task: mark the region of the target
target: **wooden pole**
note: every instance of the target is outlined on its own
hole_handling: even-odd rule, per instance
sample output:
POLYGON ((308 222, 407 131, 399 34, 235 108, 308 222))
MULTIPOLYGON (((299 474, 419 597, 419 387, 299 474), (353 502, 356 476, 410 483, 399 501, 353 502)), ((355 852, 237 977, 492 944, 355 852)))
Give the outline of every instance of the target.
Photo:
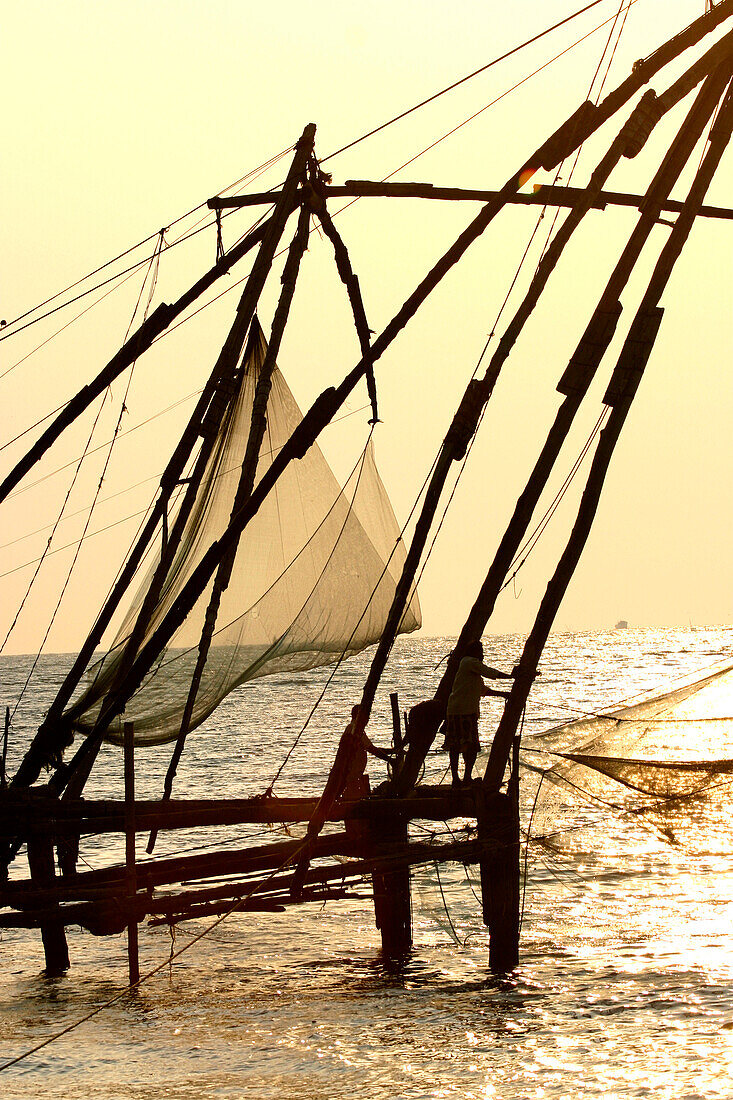
MULTIPOLYGON (((314 211, 333 246, 336 264, 339 275, 346 288, 350 302, 361 350, 362 356, 368 356, 371 339, 371 331, 368 325, 358 279, 352 267, 348 251, 327 210, 322 191, 314 192, 314 211)), ((366 373, 367 388, 372 408, 372 423, 379 422, 376 386, 373 364, 369 364, 366 373)))
POLYGON ((0 784, 3 788, 7 788, 7 756, 10 721, 10 707, 6 706, 3 734, 2 751, 2 755, 0 761, 0 784))
MULTIPOLYGON (((429 183, 388 183, 349 180, 343 185, 330 185, 324 189, 326 199, 342 197, 375 197, 480 202, 485 203, 495 198, 498 192, 493 190, 435 186, 429 183)), ((586 188, 539 183, 531 194, 517 193, 506 200, 508 204, 535 207, 547 206, 573 208, 584 199, 586 188)), ((603 190, 593 200, 592 209, 601 211, 609 207, 637 209, 644 200, 641 194, 603 190)), ((275 192, 211 199, 215 209, 236 208, 272 204, 275 192)), ((733 220, 733 208, 703 204, 699 217, 723 220, 733 220)), ((669 199, 664 205, 662 213, 678 213, 682 207, 681 201, 669 199)))
MULTIPOLYGON (((403 960, 412 947, 412 920, 409 864, 390 870, 375 870, 372 875, 376 927, 380 930, 383 956, 386 960, 395 961, 403 960)), ((371 842, 372 852, 375 857, 382 855, 389 858, 390 850, 406 846, 408 842, 408 824, 406 818, 371 824, 371 842)))
POLYGON ((399 759, 403 752, 403 741, 401 721, 401 717, 397 692, 394 692, 389 695, 392 716, 393 730, 393 745, 399 759))
POLYGON ((124 739, 124 783, 125 805, 125 842, 126 890, 129 913, 127 932, 129 975, 130 985, 135 985, 140 978, 139 961, 137 912, 136 900, 137 896, 135 798, 134 745, 134 723, 125 721, 123 729, 124 739))
MULTIPOLYGON (((69 954, 63 921, 59 916, 59 907, 56 901, 49 906, 50 914, 41 924, 41 933, 45 959, 45 971, 48 977, 57 977, 69 969, 69 954)), ((32 883, 41 890, 53 886, 56 877, 55 872, 52 835, 48 835, 31 838, 27 846, 28 860, 32 883)))
POLYGON ((497 974, 508 973, 517 966, 519 959, 519 841, 518 782, 508 795, 499 795, 500 802, 492 801, 490 813, 480 801, 477 810, 478 838, 485 846, 485 854, 479 863, 483 920, 490 933, 489 962, 490 970, 497 974))

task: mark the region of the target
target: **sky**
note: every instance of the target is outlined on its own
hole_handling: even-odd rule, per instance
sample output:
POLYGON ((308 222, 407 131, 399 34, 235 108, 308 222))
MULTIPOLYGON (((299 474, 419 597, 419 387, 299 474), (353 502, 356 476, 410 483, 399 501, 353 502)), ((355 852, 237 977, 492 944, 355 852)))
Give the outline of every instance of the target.
MULTIPOLYGON (((376 0, 368 5, 314 0, 311 4, 118 0, 8 3, 2 1, 5 170, 2 175, 0 318, 9 322, 165 226, 168 245, 195 227, 202 232, 163 253, 152 305, 173 300, 215 260, 216 233, 200 204, 283 152, 273 167, 239 185, 249 191, 275 187, 285 175, 290 150, 308 122, 317 123, 316 152, 334 179, 391 179, 497 189, 587 96, 620 2, 608 1, 343 154, 328 155, 583 6, 579 0, 524 0, 511 6, 488 0, 376 0)), ((666 318, 620 442, 590 540, 556 621, 559 630, 603 630, 624 618, 632 625, 708 625, 733 622, 731 491, 733 395, 730 287, 733 283, 732 222, 708 220, 697 225, 663 298, 666 318)), ((166 336, 136 365, 128 393, 125 379, 65 437, 4 505, 0 541, 0 627, 7 654, 76 649, 100 605, 233 318, 244 265, 215 290, 228 292, 166 336), (101 477, 100 497, 70 581, 65 580, 101 477), (113 433, 124 394, 123 433, 104 472, 104 443, 113 433), (68 498, 44 567, 30 584, 66 494, 68 498), (72 484, 76 461, 91 438, 92 451, 72 484)), ((556 385, 639 214, 610 209, 587 216, 504 370, 420 581, 425 635, 454 634, 460 629, 558 406, 556 385)), ((527 287, 555 212, 546 211, 503 312, 502 307, 539 215, 535 208, 509 208, 494 222, 379 362, 376 372, 382 422, 375 431, 377 461, 399 520, 406 520, 488 336, 490 352, 527 287)), ((31 428, 94 376, 124 340, 141 290, 144 267, 0 342, 0 461, 3 474, 39 430, 31 428)), ((478 210, 477 205, 365 198, 340 212, 341 201, 330 204, 359 278, 370 325, 377 333, 478 210)), ((359 357, 350 313, 327 240, 312 234, 278 363, 303 409, 328 385, 337 384, 359 357)), ((527 632, 571 525, 582 485, 578 476, 534 551, 498 603, 489 632, 527 632)), ((621 83, 635 61, 703 13, 704 0, 635 0, 628 12, 604 91, 621 83)), ((347 475, 369 432, 362 386, 321 441, 337 475, 347 475)), ((643 193, 689 106, 690 98, 662 123, 640 157, 620 164, 608 187, 643 193)), ((598 417, 617 341, 599 372, 538 512, 539 519, 576 459, 598 417)), ((623 298, 624 335, 670 228, 659 225, 623 298)), ((586 143, 571 181, 582 186, 629 110, 586 143)), ((733 154, 728 150, 707 201, 733 207, 733 154)), ((258 310, 267 333, 277 299, 280 267, 276 265, 258 310)), ((243 210, 222 223, 225 247, 243 234, 256 215, 243 210)), ((651 82, 659 93, 701 52, 700 46, 651 82)), ((702 151, 701 145, 673 195, 683 198, 702 151)), ((149 255, 150 240, 128 262, 149 255)), ((533 182, 553 182, 543 170, 533 182)))

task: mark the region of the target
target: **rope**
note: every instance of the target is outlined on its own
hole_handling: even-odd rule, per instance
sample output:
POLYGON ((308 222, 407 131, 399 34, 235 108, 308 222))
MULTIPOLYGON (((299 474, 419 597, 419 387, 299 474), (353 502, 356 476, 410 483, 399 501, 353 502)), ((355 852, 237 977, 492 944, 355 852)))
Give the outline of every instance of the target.
MULTIPOLYGON (((593 88, 600 71, 626 0, 621 0, 617 14, 613 21, 605 46, 593 77, 590 83, 586 99, 590 100, 593 92, 593 88)), ((594 100, 595 104, 599 103, 614 60, 615 56, 628 16, 631 4, 627 3, 624 19, 607 65, 606 70, 594 100)), ((545 242, 537 263, 537 270, 548 248, 560 215, 559 206, 555 211, 545 242)), ((583 149, 582 143, 576 151, 572 166, 568 175, 567 183, 569 187, 583 149)), ((558 185, 565 162, 564 158, 556 170, 552 186, 558 185)))
POLYGON ((137 269, 143 265, 139 264, 129 270, 125 273, 125 278, 115 286, 113 286, 88 306, 75 315, 68 321, 39 344, 32 348, 29 352, 6 369, 0 376, 0 380, 3 379, 49 343, 78 320, 130 280, 137 269))
POLYGON ((602 411, 597 421, 557 494, 531 533, 527 537, 510 564, 510 570, 516 563, 516 568, 505 581, 500 590, 501 592, 512 583, 534 549, 545 530, 554 516, 577 473, 594 440, 600 431, 609 414, 607 405, 602 411))
MULTIPOLYGON (((0 654, 2 654, 17 623, 39 572, 45 559, 49 554, 52 541, 80 471, 86 452, 86 448, 84 453, 79 460, 60 510, 42 555, 38 560, 38 565, 22 599, 9 629, 0 647, 0 654)), ((88 449, 101 413, 105 398, 103 397, 93 423, 87 442, 88 449)), ((21 699, 27 685, 27 681, 21 693, 21 699)), ((17 708, 17 703, 13 713, 13 716, 17 708)))
MULTIPOLYGON (((196 397, 200 395, 201 389, 187 395, 129 428, 125 431, 120 433, 119 438, 130 435, 196 397)), ((57 474, 67 469, 75 464, 79 456, 50 471, 42 477, 19 488, 10 493, 7 498, 9 500, 38 486, 57 474)), ((104 449, 112 442, 111 437, 85 453, 87 457, 104 449)))
POLYGON ((47 414, 6 442, 0 445, 0 451, 4 450, 19 440, 24 436, 64 409, 70 403, 66 401, 56 408, 47 414))
MULTIPOLYGON (((147 515, 152 505, 152 501, 145 509, 139 510, 94 531, 86 537, 88 539, 125 523, 142 515, 147 515)), ((133 432, 160 416, 195 396, 202 391, 191 394, 125 432, 120 434, 120 438, 133 432)), ((133 490, 150 481, 157 481, 161 474, 155 474, 103 499, 100 503, 105 503, 133 490)), ((46 526, 18 537, 4 544, 0 544, 1 550, 49 529, 50 525, 46 526)), ((1 573, 0 579, 37 563, 40 559, 34 558, 1 573)), ((334 424, 369 409, 371 405, 367 404, 332 420, 330 424, 334 424)), ((51 472, 43 478, 17 491, 23 492, 40 484, 48 478, 74 464, 70 463, 51 472)), ((52 556, 77 545, 79 540, 72 541, 50 551, 47 556, 52 556)), ((89 508, 84 508, 63 517, 62 522, 88 512, 89 508)), ((241 468, 241 463, 224 471, 217 475, 217 479, 241 468)), ((103 444, 98 447, 90 449, 87 453, 87 457, 107 445, 103 444)), ((282 448, 275 448, 263 453, 264 458, 275 453, 282 448)), ((146 554, 151 553, 149 548, 146 554)))
MULTIPOLYGON (((40 646, 11 714, 11 720, 15 715, 33 676, 73 574, 101 489, 126 407, 125 401, 128 395, 136 361, 131 366, 116 426, 101 473, 93 501, 74 555, 40 646)), ((63 514, 63 509, 68 501, 86 455, 82 455, 56 524, 47 544, 46 551, 39 562, 17 613, 0 649, 1 654, 13 630, 42 566, 45 557, 50 548, 53 537, 63 514)), ((155 254, 146 273, 128 329, 128 334, 131 328, 149 278, 150 284, 148 298, 144 313, 147 315, 157 280, 158 261, 164 240, 164 230, 161 230, 155 254)), ((89 446, 104 405, 105 396, 99 406, 88 441, 89 446)))
POLYGON ((462 946, 464 945, 457 932, 453 923, 448 907, 443 888, 438 862, 436 861, 434 864, 436 875, 445 914, 453 937, 455 942, 462 946))
MULTIPOLYGON (((156 231, 122 252, 111 260, 107 261, 55 294, 8 322, 4 328, 9 328, 49 304, 115 263, 134 252, 148 242, 160 236, 160 231, 156 231)), ((131 267, 87 290, 26 325, 11 332, 4 332, 0 337, 0 341, 4 340, 54 313, 89 293, 100 288, 110 281, 136 269, 152 259, 152 255, 143 258, 131 267)), ((233 191, 242 184, 258 178, 268 169, 289 152, 291 147, 287 147, 233 183, 217 192, 218 196, 233 191)), ((197 211, 207 206, 207 200, 198 204, 169 223, 166 232, 197 211)), ((172 247, 188 239, 200 231, 197 227, 208 217, 208 213, 194 224, 191 231, 186 234, 182 234, 166 247, 172 247)))
MULTIPOLYGON (((556 61, 564 56, 604 27, 613 17, 609 18, 581 37, 500 95, 459 123, 405 162, 389 176, 385 177, 385 181, 412 163, 454 134, 487 110, 518 89, 556 61)), ((637 0, 629 0, 629 6, 637 2, 637 0)))
MULTIPOLYGON (((387 181, 474 119, 514 91, 604 27, 613 17, 609 18, 556 55, 525 78, 517 83, 423 149, 382 179, 382 183, 387 181)), ((229 286, 162 333, 154 342, 164 339, 182 325, 186 323, 220 299, 244 283, 249 276, 248 274, 229 286)), ((334 218, 361 200, 357 197, 335 211, 334 218)), ((284 249, 274 255, 275 260, 284 253, 284 249)), ((638 0, 629 0, 630 6, 638 0)), ((602 0, 595 0, 594 6, 602 0)), ((334 152, 330 157, 338 155, 334 152)), ((311 228, 311 233, 316 231, 311 228)))
POLYGON ((598 5, 602 0, 593 1, 569 16, 558 22, 494 59, 478 69, 456 81, 352 141, 320 160, 321 164, 331 159, 350 149, 432 102, 510 57, 598 5))

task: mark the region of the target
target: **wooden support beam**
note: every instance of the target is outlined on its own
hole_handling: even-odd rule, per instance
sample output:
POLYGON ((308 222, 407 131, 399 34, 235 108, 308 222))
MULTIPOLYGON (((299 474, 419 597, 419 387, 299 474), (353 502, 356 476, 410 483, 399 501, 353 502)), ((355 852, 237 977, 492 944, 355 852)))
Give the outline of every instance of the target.
POLYGON ((135 799, 134 750, 134 724, 126 721, 123 728, 124 736, 124 770, 125 820, 126 889, 128 909, 130 913, 127 928, 129 979, 131 986, 139 981, 138 923, 135 908, 135 902, 137 891, 135 837, 135 799))
MULTIPOLYGON (((2 901, 23 911, 16 913, 0 912, 0 927, 37 927, 52 917, 66 924, 80 924, 98 934, 123 931, 127 923, 124 867, 83 873, 75 878, 101 883, 106 874, 107 887, 86 898, 92 891, 79 889, 79 883, 59 881, 57 886, 45 890, 32 888, 29 883, 14 883, 2 901)), ((138 892, 135 902, 137 920, 142 921, 148 913, 164 913, 212 899, 229 900, 247 896, 247 905, 276 900, 279 905, 292 886, 293 872, 285 869, 287 858, 276 861, 260 858, 260 870, 277 869, 277 874, 244 882, 227 883, 200 891, 181 891, 176 894, 151 896, 152 884, 163 885, 203 876, 239 874, 246 863, 246 853, 228 852, 205 858, 206 868, 199 862, 197 872, 192 867, 203 857, 186 857, 179 860, 176 870, 166 875, 161 869, 164 860, 138 865, 138 892), (158 873, 148 874, 153 866, 158 873)), ((493 840, 463 840, 446 843, 404 843, 395 839, 378 854, 322 866, 309 867, 304 879, 304 887, 337 882, 360 882, 370 875, 397 872, 410 866, 438 861, 478 863, 485 855, 493 840)), ((351 853, 344 835, 318 837, 314 858, 351 853)), ((302 842, 291 842, 293 854, 302 842)))
POLYGON ((490 933, 489 964, 492 973, 508 973, 517 966, 519 958, 520 889, 518 787, 516 782, 510 794, 502 796, 499 813, 495 805, 491 814, 480 803, 478 809, 478 836, 486 847, 486 854, 479 864, 483 920, 490 933))
POLYGON ((398 693, 393 691, 389 696, 391 709, 393 729, 393 746, 398 758, 403 754, 403 738, 401 720, 401 715, 399 706, 398 693))
MULTIPOLYGON (((52 901, 42 921, 36 922, 36 926, 40 924, 45 960, 45 972, 50 977, 56 977, 68 970, 70 963, 63 919, 58 902, 52 901)), ((51 892, 55 881, 55 873, 53 847, 51 837, 36 837, 28 845, 28 860, 33 886, 40 893, 51 892)))
MULTIPOLYGON (((385 959, 396 960, 404 958, 412 948, 412 928, 410 874, 409 863, 391 870, 377 869, 372 874, 374 901, 375 923, 381 935, 382 952, 385 959)), ((389 857, 390 852, 408 847, 408 823, 404 818, 391 821, 372 822, 370 832, 370 846, 375 856, 383 852, 389 857)))
MULTIPOLYGON (((345 185, 330 185, 325 190, 326 197, 373 197, 425 199, 439 201, 487 202, 496 198, 499 192, 495 190, 441 187, 423 183, 386 183, 367 181, 346 181, 345 185)), ((546 184, 538 184, 531 193, 517 193, 506 200, 508 204, 535 207, 547 206, 573 208, 583 197, 585 188, 546 184)), ((640 209, 645 196, 639 194, 603 190, 596 195, 591 204, 591 209, 604 210, 609 207, 640 209)), ((271 204, 278 193, 265 193, 208 200, 213 210, 271 204)), ((703 205, 700 212, 701 217, 722 220, 733 220, 733 209, 711 205, 703 205)), ((680 201, 669 199, 662 208, 662 213, 679 213, 684 204, 680 201)))
MULTIPOLYGON (((255 823, 269 824, 308 822, 319 799, 313 798, 272 798, 241 799, 135 800, 135 828, 138 833, 155 828, 162 830, 255 823)), ((0 838, 19 835, 66 837, 80 834, 93 835, 125 831, 125 806, 124 801, 83 799, 59 802, 32 789, 6 792, 0 799, 0 838)), ((474 803, 472 790, 420 785, 408 799, 370 797, 361 801, 345 800, 336 803, 328 817, 328 821, 365 820, 406 816, 410 819, 442 820, 473 815, 474 803)))
MULTIPOLYGON (((368 324, 358 279, 352 267, 348 251, 327 210, 324 196, 314 191, 315 204, 315 212, 334 249, 335 261, 339 275, 346 288, 351 306, 360 346, 362 356, 368 356, 371 339, 371 331, 368 324)), ((369 364, 366 374, 367 387, 372 409, 372 423, 377 423, 379 419, 376 386, 373 365, 369 364)))

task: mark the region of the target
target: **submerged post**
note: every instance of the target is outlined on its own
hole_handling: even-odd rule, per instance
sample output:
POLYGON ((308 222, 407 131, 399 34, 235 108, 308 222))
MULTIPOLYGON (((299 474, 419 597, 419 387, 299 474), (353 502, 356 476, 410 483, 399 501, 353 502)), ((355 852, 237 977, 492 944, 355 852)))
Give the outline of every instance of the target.
MULTIPOLYGON (((59 913, 58 919, 50 918, 41 923, 41 931, 45 960, 45 971, 48 977, 58 977, 70 968, 68 948, 63 921, 59 913)), ((29 837, 27 847, 28 862, 32 881, 39 888, 52 887, 55 877, 53 837, 48 834, 29 837)), ((58 903, 51 901, 47 907, 53 910, 58 908, 58 903)))
POLYGON ((134 723, 126 722, 123 727, 124 739, 124 773, 126 896, 129 909, 129 918, 127 929, 129 980, 131 985, 137 984, 140 976, 139 963, 137 914, 136 907, 137 884, 135 834, 135 789, 134 766, 134 723))
POLYGON ((492 799, 489 812, 483 791, 477 792, 477 820, 479 840, 486 842, 487 851, 480 863, 480 878, 483 921, 490 931, 489 966, 493 974, 507 974, 519 964, 520 905, 519 816, 518 807, 518 759, 516 757, 507 795, 499 794, 492 799))
MULTIPOLYGON (((412 948, 412 929, 410 883, 410 865, 406 865, 386 872, 374 872, 372 876, 376 925, 381 934, 383 956, 386 960, 397 961, 404 958, 412 948)), ((391 820, 387 819, 372 825, 371 830, 372 849, 374 856, 389 856, 391 847, 407 845, 408 839, 408 826, 406 818, 400 817, 391 820)))

